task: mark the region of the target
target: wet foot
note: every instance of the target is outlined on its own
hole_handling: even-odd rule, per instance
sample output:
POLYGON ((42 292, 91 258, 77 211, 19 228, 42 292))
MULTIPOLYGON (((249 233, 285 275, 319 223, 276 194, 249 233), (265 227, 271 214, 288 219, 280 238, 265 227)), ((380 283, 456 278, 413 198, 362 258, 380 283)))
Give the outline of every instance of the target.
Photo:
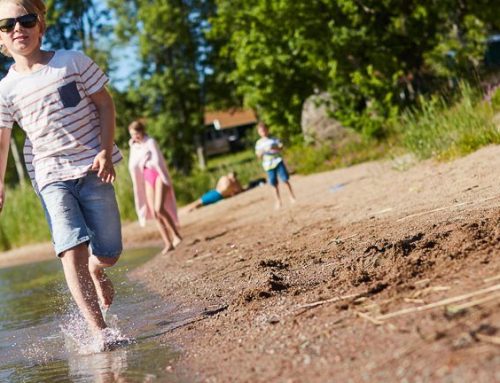
POLYGON ((116 329, 106 328, 94 333, 94 340, 95 344, 94 347, 96 352, 112 351, 120 347, 128 345, 133 343, 133 339, 127 338, 120 334, 120 332, 116 329))
POLYGON ((101 307, 103 311, 107 311, 112 303, 113 301, 115 291, 113 285, 111 281, 106 274, 103 269, 98 269, 94 272, 91 272, 92 279, 94 283, 101 307))

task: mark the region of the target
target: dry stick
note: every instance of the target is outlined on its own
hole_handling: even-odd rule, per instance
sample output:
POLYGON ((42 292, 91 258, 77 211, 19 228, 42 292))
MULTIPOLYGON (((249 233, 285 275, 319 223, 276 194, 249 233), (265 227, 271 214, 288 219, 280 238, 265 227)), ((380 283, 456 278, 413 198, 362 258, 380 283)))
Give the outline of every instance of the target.
POLYGON ((494 336, 490 336, 482 334, 477 333, 476 332, 475 337, 481 341, 482 341, 490 343, 497 345, 500 345, 500 337, 494 336))
POLYGON ((344 238, 336 238, 328 242, 327 245, 328 246, 333 243, 341 243, 347 240, 355 237, 359 235, 360 234, 356 233, 354 234, 344 238))
POLYGON ((416 298, 428 292, 435 292, 446 291, 450 289, 450 287, 446 286, 431 286, 415 292, 415 293, 412 294, 412 298, 416 298))
POLYGON ((422 212, 409 215, 401 218, 397 220, 397 222, 427 214, 428 214, 444 210, 451 208, 458 207, 469 204, 473 204, 485 202, 500 197, 498 196, 493 196, 495 197, 490 197, 482 200, 465 202, 460 203, 443 207, 438 208, 427 211, 422 212))
POLYGON ((186 263, 192 263, 196 261, 202 260, 203 259, 211 257, 215 254, 210 252, 202 256, 200 256, 190 259, 187 260, 186 263))
POLYGON ((356 314, 362 318, 367 320, 376 325, 381 325, 385 322, 381 321, 377 320, 378 319, 373 318, 365 313, 357 311, 356 310, 356 314))
POLYGON ((500 279, 500 274, 498 275, 484 279, 483 282, 486 283, 487 283, 500 279))
POLYGON ((405 298, 404 297, 404 301, 407 303, 412 303, 423 304, 426 302, 422 299, 405 298))
POLYGON ((439 301, 422 306, 409 308, 400 310, 395 312, 386 314, 375 318, 377 320, 383 320, 415 312, 419 312, 435 308, 466 299, 475 296, 495 291, 500 289, 500 284, 497 284, 484 289, 478 290, 474 292, 454 297, 449 298, 439 301))
POLYGON ((434 209, 427 211, 422 212, 409 215, 401 218, 397 220, 397 222, 405 220, 411 218, 417 217, 423 215, 432 213, 448 209, 449 208, 457 207, 465 205, 470 203, 472 202, 464 202, 462 203, 461 203, 444 207, 434 209))
POLYGON ((496 293, 498 294, 494 294, 469 302, 459 305, 451 306, 447 309, 452 312, 458 312, 471 307, 494 300, 500 298, 500 294, 496 293))
POLYGON ((359 294, 351 294, 343 296, 331 298, 332 299, 323 300, 310 303, 298 306, 298 309, 306 308, 310 308, 318 306, 329 303, 331 303, 343 300, 348 299, 358 296, 362 294, 357 293, 359 294))

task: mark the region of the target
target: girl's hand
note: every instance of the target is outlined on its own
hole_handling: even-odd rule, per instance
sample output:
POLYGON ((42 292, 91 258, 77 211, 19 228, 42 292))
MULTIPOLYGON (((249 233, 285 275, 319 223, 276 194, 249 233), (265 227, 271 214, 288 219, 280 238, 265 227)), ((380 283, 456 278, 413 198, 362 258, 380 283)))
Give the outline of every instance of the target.
POLYGON ((106 183, 110 183, 114 181, 116 176, 113 164, 111 158, 107 155, 105 150, 100 151, 94 159, 93 164, 91 170, 97 171, 97 175, 102 181, 106 183))

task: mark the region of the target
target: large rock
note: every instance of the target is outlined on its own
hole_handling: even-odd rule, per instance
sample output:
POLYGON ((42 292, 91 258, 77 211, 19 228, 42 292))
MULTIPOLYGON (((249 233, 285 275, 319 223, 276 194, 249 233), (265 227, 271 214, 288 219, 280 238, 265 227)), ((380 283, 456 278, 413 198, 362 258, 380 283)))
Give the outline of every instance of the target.
POLYGON ((309 143, 325 143, 325 141, 337 141, 343 139, 347 133, 345 128, 336 120, 328 115, 328 111, 331 107, 332 103, 331 99, 328 93, 323 93, 311 96, 304 102, 301 119, 301 126, 305 141, 309 143))

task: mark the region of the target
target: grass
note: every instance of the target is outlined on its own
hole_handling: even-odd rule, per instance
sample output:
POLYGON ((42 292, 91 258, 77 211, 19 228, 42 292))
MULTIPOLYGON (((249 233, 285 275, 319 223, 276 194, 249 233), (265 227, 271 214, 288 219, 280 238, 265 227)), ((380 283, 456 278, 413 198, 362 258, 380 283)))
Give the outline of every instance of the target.
POLYGON ((338 143, 330 143, 319 147, 310 145, 300 144, 295 145, 286 151, 287 164, 294 172, 302 174, 309 174, 317 172, 326 171, 349 166, 368 161, 379 159, 387 155, 389 144, 386 142, 379 141, 372 139, 365 139, 355 136, 349 136, 351 137, 338 143))
POLYGON ((469 86, 462 84, 458 100, 450 106, 448 102, 442 97, 436 97, 429 100, 421 100, 420 107, 407 112, 402 116, 400 130, 402 137, 402 145, 422 159, 433 157, 443 160, 447 160, 470 153, 485 145, 500 143, 500 132, 493 122, 495 108, 491 104, 480 99, 478 95, 469 86))
POLYGON ((1 214, 0 229, 0 249, 5 250, 24 244, 33 243, 49 240, 49 231, 39 199, 28 184, 25 188, 17 187, 6 190, 6 202, 1 214))

